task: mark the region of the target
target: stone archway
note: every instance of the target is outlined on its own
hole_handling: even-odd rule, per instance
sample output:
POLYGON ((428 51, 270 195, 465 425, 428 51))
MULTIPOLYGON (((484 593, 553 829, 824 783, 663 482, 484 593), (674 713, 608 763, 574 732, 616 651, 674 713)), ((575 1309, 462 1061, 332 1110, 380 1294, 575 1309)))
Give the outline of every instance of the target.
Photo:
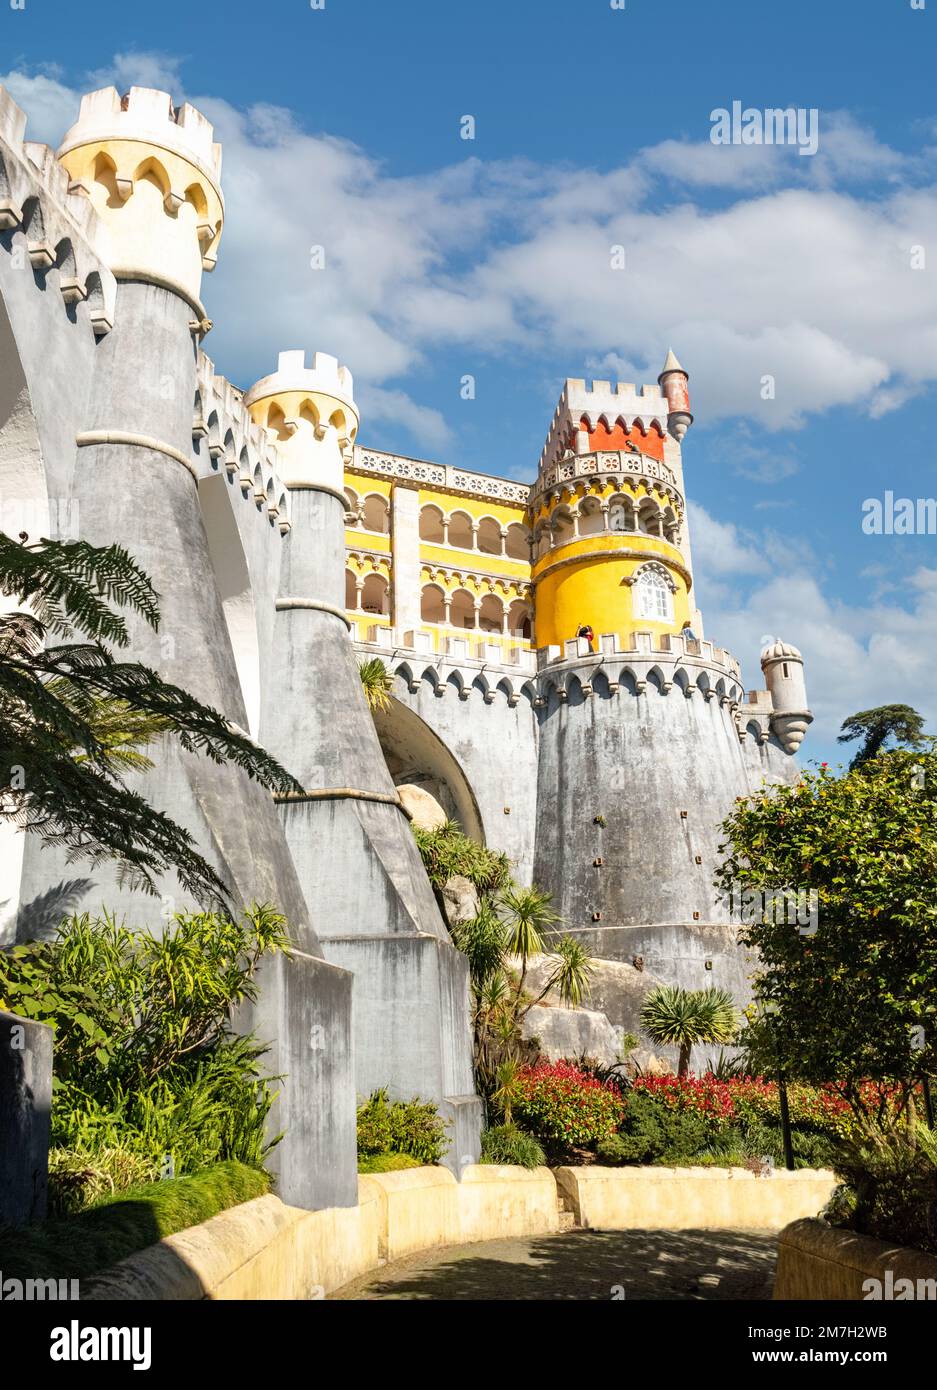
POLYGON ((486 842, 484 827, 475 795, 462 767, 447 746, 422 718, 397 699, 392 699, 389 708, 374 713, 375 725, 387 765, 395 785, 406 785, 418 787, 435 799, 449 817, 457 821, 468 836, 482 844, 486 842))

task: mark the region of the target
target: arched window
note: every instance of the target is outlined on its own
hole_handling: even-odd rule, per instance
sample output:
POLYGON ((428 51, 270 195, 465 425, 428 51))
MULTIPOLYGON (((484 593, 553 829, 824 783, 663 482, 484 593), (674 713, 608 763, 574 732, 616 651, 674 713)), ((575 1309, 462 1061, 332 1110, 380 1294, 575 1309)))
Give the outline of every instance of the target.
POLYGON ((442 544, 444 540, 443 523, 443 514, 440 508, 432 505, 427 505, 421 508, 419 524, 419 534, 421 539, 429 543, 442 544))
POLYGON ((574 530, 573 519, 567 507, 561 507, 554 512, 551 520, 552 542, 555 548, 565 545, 574 539, 574 530))
POLYGON ((525 561, 529 561, 530 553, 527 529, 518 523, 512 523, 507 529, 506 552, 509 558, 525 561))
POLYGON ((515 599, 510 606, 508 616, 508 627, 510 632, 516 636, 525 640, 530 640, 532 627, 529 607, 524 599, 515 599))
POLYGON ((345 573, 345 603, 346 609, 355 610, 358 605, 358 592, 356 586, 356 577, 353 571, 346 568, 345 573))
POLYGON ((610 505, 608 514, 609 524, 609 530, 614 533, 622 533, 632 529, 630 522, 631 509, 621 499, 614 499, 610 505))
POLYGON ((350 527, 356 527, 359 523, 359 503, 357 495, 352 489, 345 487, 344 492, 346 500, 346 525, 350 527))
POLYGON ((484 517, 479 521, 478 530, 478 548, 480 552, 491 555, 502 555, 502 541, 500 524, 494 518, 484 517))
POLYGON ((638 527, 641 532, 652 536, 663 537, 662 524, 662 511, 656 502, 647 499, 640 504, 638 515, 638 527))
POLYGON ((486 594, 482 600, 479 611, 479 627, 486 632, 499 634, 503 631, 504 617, 504 610, 502 602, 496 595, 486 594))
POLYGON ((601 509, 600 503, 596 497, 586 497, 579 505, 579 533, 581 537, 599 534, 605 530, 605 517, 601 509))
POLYGON ((468 591, 459 589, 452 596, 450 608, 450 622, 453 627, 472 629, 476 628, 476 611, 473 597, 468 591))
POLYGON ((445 598, 444 591, 439 586, 431 584, 426 586, 422 589, 421 600, 421 621, 434 624, 443 623, 445 618, 445 598))
POLYGON ((388 580, 380 574, 372 573, 365 579, 362 591, 362 607, 365 612, 384 616, 388 616, 388 580))
POLYGON ((464 549, 473 549, 473 537, 472 522, 470 516, 464 512, 454 511, 450 517, 448 529, 448 539, 451 546, 464 549))
POLYGON ((659 565, 645 565, 639 571, 634 582, 634 609, 636 617, 658 622, 673 622, 673 583, 664 567, 659 565))
POLYGON ((389 522, 389 507, 387 499, 381 495, 371 494, 364 501, 361 516, 361 523, 364 530, 380 534, 388 534, 390 529, 389 522))

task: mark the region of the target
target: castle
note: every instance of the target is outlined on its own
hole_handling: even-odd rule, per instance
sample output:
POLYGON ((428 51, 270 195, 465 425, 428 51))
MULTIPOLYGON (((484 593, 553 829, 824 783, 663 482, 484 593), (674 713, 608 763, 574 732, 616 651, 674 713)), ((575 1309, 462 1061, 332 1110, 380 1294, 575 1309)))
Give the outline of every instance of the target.
MULTIPOLYGON (((692 422, 687 374, 671 352, 655 385, 565 382, 532 486, 361 447, 351 372, 325 353, 282 352, 274 372, 243 392, 219 374, 201 346, 211 324, 200 296, 223 235, 222 153, 204 116, 161 91, 92 92, 57 150, 25 140, 25 116, 0 88, 0 497, 3 529, 123 544, 150 575, 161 598, 161 632, 133 624, 133 654, 217 708, 287 765, 304 790, 274 800, 237 770, 164 747, 143 792, 188 828, 237 901, 273 901, 288 916, 296 951, 265 966, 259 1000, 244 1020, 270 1045, 269 1068, 285 1077, 273 1123, 288 1136, 275 1151, 282 1197, 297 1206, 341 1206, 355 1202, 354 1098, 378 1086, 435 1099, 451 1126, 450 1164, 457 1170, 477 1156, 483 1107, 473 1088, 466 961, 452 945, 408 823, 428 804, 457 819, 468 834, 510 854, 518 878, 551 890, 564 925, 597 957, 672 983, 748 988, 734 926, 712 887, 720 823, 736 796, 797 774, 793 758, 810 719, 798 650, 779 641, 762 655, 766 689, 745 693, 736 659, 706 639, 695 596, 680 447, 692 422), (393 675, 395 701, 372 719, 357 670, 365 656, 379 656, 393 675)), ((57 850, 3 831, 0 946, 53 927, 65 911, 110 909, 146 926, 187 905, 174 878, 159 901, 133 893, 110 869, 84 870, 57 850)))

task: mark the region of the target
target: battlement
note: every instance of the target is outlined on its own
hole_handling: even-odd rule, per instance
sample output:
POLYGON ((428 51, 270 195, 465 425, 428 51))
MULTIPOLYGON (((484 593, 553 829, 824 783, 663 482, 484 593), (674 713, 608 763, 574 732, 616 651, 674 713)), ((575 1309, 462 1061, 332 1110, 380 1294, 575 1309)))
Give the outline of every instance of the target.
POLYGON ((531 491, 531 504, 552 492, 560 493, 583 482, 588 486, 598 482, 622 480, 633 486, 640 482, 652 487, 665 488, 676 497, 682 515, 684 508, 683 494, 678 487, 675 473, 667 464, 639 451, 591 451, 586 454, 569 456, 542 470, 538 482, 531 491))
POLYGON ((200 450, 204 447, 208 457, 207 468, 224 467, 230 480, 237 480, 243 497, 251 501, 283 534, 291 528, 291 505, 289 491, 281 477, 282 461, 271 433, 251 417, 242 392, 222 375, 215 372, 214 363, 200 350, 197 361, 198 392, 193 417, 193 438, 200 450))
POLYGON ((66 307, 87 300, 90 321, 97 337, 107 333, 113 325, 117 285, 108 263, 107 231, 89 200, 71 191, 67 174, 48 145, 25 140, 26 117, 6 89, 0 87, 0 231, 22 230, 29 262, 37 273, 57 272, 59 290, 66 307))
POLYGON ((199 297, 202 272, 214 269, 224 222, 224 204, 220 185, 221 147, 214 142, 212 125, 188 103, 177 109, 166 92, 136 86, 122 99, 114 88, 105 88, 82 97, 79 118, 66 134, 56 154, 68 176, 70 192, 83 194, 92 202, 109 233, 109 264, 119 278, 151 280, 180 292, 204 319, 199 297), (159 220, 160 203, 165 217, 159 220))
POLYGON ((627 434, 637 426, 645 436, 655 425, 662 435, 667 435, 670 406, 667 397, 657 383, 645 384, 638 388, 634 383, 616 382, 614 386, 608 381, 594 380, 587 386, 586 380, 567 378, 564 384, 539 461, 539 471, 551 468, 570 451, 571 436, 581 429, 583 421, 592 432, 602 421, 610 431, 620 424, 627 434))
POLYGON ((265 398, 294 392, 316 394, 331 398, 346 406, 358 420, 358 411, 354 401, 353 377, 349 369, 339 363, 335 357, 323 352, 313 352, 311 366, 306 366, 304 349, 279 352, 277 371, 259 380, 246 394, 245 403, 248 407, 265 398))
POLYGON ((160 90, 134 86, 123 98, 113 86, 97 90, 82 97, 78 119, 66 134, 58 151, 59 157, 84 145, 108 144, 113 141, 129 141, 156 146, 173 153, 193 164, 213 183, 220 197, 222 147, 213 140, 213 127, 204 115, 187 102, 176 109, 169 94, 160 90))
POLYGON ((717 668, 728 676, 738 688, 738 699, 742 698, 740 664, 732 654, 708 641, 684 637, 683 633, 657 634, 650 631, 636 631, 626 634, 624 641, 617 633, 601 634, 598 639, 598 652, 593 652, 585 638, 573 638, 561 646, 551 646, 537 649, 538 668, 542 670, 556 664, 590 657, 629 656, 648 657, 660 655, 670 658, 704 663, 708 667, 717 668))

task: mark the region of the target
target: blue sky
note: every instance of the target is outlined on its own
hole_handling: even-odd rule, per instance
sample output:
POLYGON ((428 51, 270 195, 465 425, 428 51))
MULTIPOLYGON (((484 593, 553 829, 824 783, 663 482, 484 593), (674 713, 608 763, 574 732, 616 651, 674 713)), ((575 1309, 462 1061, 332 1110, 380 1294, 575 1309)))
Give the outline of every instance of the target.
POLYGON ((622 11, 601 0, 443 4, 426 0, 233 3, 201 12, 176 0, 134 7, 27 0, 24 11, 0 9, 1 78, 30 116, 30 137, 56 144, 75 115, 79 93, 107 83, 163 86, 205 110, 223 143, 227 219, 218 268, 202 288, 215 327, 204 345, 221 371, 244 386, 270 370, 281 347, 333 351, 354 371, 365 443, 530 479, 565 375, 654 381, 671 344, 687 369, 696 421, 683 447, 698 589, 708 635, 740 656, 748 685, 757 685, 760 638, 776 634, 802 647, 816 724, 803 748, 807 757, 839 759, 834 735, 846 714, 884 702, 914 703, 937 730, 931 667, 937 638, 937 537, 866 536, 860 510, 866 497, 937 495, 933 420, 937 358, 937 128, 933 89, 937 0, 919 10, 907 0, 789 0, 773 6, 742 0, 627 0, 622 11), (757 109, 791 105, 818 109, 820 145, 814 158, 773 146, 719 147, 710 144, 710 111, 736 101, 757 109), (326 269, 310 270, 311 246, 325 246, 326 269), (625 247, 625 270, 610 270, 610 246, 625 247), (476 377, 475 400, 459 397, 464 374, 476 377), (475 140, 460 139, 460 119, 475 117, 475 140), (763 376, 775 378, 774 400, 761 399, 763 376))

